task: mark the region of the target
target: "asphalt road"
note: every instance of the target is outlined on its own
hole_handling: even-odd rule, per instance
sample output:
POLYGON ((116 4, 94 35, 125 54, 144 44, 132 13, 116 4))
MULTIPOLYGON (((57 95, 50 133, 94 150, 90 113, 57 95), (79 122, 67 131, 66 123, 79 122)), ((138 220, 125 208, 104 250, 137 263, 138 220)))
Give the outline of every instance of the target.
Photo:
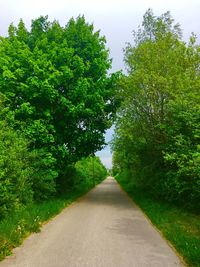
POLYGON ((0 263, 0 267, 101 267, 141 267, 145 266, 158 267, 167 267, 182 266, 179 259, 174 252, 146 218, 143 214, 121 189, 112 177, 111 176, 85 196, 66 209, 43 227, 40 233, 32 235, 24 241, 23 245, 14 250, 14 254, 0 263))

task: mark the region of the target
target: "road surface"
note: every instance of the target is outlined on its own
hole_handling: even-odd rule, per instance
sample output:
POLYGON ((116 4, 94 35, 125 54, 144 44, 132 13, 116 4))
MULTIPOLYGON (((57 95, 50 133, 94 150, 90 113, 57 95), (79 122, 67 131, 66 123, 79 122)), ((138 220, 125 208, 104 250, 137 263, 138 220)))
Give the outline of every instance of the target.
POLYGON ((0 267, 141 267, 145 266, 152 267, 167 267, 182 266, 179 259, 167 243, 154 228, 137 207, 127 196, 121 189, 113 178, 109 177, 103 182, 85 196, 67 208, 59 215, 42 227, 42 231, 37 234, 33 234, 24 241, 23 245, 14 250, 14 254, 0 263, 0 267))

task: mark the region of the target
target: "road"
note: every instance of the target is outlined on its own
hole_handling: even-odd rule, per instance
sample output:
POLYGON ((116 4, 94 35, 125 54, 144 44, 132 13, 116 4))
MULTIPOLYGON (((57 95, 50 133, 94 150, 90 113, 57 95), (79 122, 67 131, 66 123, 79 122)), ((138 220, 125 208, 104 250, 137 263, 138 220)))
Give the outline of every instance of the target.
POLYGON ((141 211, 127 196, 112 177, 108 177, 104 182, 99 185, 79 200, 66 209, 52 220, 42 227, 42 231, 27 238, 22 245, 14 250, 14 254, 0 263, 0 267, 141 267, 145 266, 152 267, 167 267, 182 266, 179 259, 174 252, 146 218, 141 211))

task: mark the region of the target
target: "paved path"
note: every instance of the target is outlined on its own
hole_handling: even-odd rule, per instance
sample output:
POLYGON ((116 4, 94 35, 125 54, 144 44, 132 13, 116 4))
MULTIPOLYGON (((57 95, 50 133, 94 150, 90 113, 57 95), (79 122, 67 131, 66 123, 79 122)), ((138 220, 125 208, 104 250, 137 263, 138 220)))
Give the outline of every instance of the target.
POLYGON ((14 250, 14 255, 5 259, 4 261, 0 263, 0 267, 100 267, 141 267, 145 266, 152 267, 167 267, 182 266, 178 258, 166 242, 152 226, 142 213, 132 202, 120 188, 113 179, 110 177, 80 200, 66 209, 58 216, 43 227, 41 233, 35 234, 26 239, 22 246, 14 250))

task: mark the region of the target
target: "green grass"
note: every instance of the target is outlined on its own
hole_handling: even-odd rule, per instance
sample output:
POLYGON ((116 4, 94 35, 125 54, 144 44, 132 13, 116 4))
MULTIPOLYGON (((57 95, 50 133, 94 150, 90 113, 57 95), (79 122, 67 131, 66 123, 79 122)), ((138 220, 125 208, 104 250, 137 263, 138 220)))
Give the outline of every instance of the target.
POLYGON ((21 244, 25 238, 33 232, 39 232, 42 224, 62 211, 62 209, 66 207, 74 201, 79 197, 83 195, 91 189, 85 186, 68 193, 58 198, 55 198, 42 203, 34 203, 19 209, 16 211, 10 214, 7 218, 0 222, 0 260, 4 259, 6 256, 11 254, 13 248, 21 244))
POLYGON ((152 222, 162 233, 165 238, 174 246, 177 251, 183 258, 187 266, 196 267, 200 267, 200 216, 189 212, 182 209, 173 205, 162 201, 157 199, 145 192, 135 187, 134 185, 118 176, 117 175, 116 179, 122 187, 136 203, 144 212, 149 218, 152 222))

